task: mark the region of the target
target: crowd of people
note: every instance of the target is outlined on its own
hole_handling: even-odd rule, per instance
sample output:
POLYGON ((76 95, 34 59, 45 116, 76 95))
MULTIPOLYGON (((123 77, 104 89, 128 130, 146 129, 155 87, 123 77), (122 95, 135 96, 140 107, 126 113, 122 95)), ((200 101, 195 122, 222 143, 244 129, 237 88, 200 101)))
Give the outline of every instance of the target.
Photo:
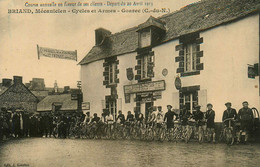
MULTIPOLYGON (((0 140, 5 140, 9 138, 34 137, 44 137, 67 138, 73 137, 78 138, 129 138, 142 139, 159 140, 167 138, 170 140, 178 139, 188 141, 192 135, 200 142, 204 141, 205 135, 208 142, 216 142, 215 121, 215 112, 212 104, 207 104, 207 112, 201 112, 201 106, 196 105, 194 111, 190 111, 188 106, 183 106, 179 112, 174 111, 171 105, 167 105, 167 112, 162 111, 162 107, 160 106, 150 108, 147 115, 145 116, 139 111, 134 112, 128 111, 126 117, 120 110, 116 116, 106 111, 99 117, 95 112, 92 117, 88 111, 86 114, 80 113, 53 113, 31 114, 23 110, 17 110, 13 109, 10 111, 5 108, 2 108, 0 114, 0 140)), ((225 103, 226 109, 223 113, 223 123, 225 127, 230 126, 230 122, 224 120, 228 120, 233 119, 231 126, 235 126, 235 121, 240 122, 240 127, 239 132, 250 132, 252 128, 254 119, 253 112, 248 106, 248 102, 242 102, 243 106, 237 113, 230 102, 225 103)), ((247 134, 245 141, 249 140, 247 134)), ((239 136, 237 141, 239 142, 239 136)))

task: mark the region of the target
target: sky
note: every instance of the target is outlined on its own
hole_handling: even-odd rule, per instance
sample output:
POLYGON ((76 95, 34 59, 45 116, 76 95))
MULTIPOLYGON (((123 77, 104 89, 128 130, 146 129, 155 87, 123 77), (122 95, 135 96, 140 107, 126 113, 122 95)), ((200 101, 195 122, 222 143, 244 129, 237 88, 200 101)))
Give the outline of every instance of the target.
MULTIPOLYGON (((66 1, 59 0, 55 1, 41 0, 27 1, 29 0, 0 0, 0 83, 3 78, 11 78, 14 76, 23 76, 23 82, 28 82, 33 78, 44 78, 46 87, 52 87, 56 79, 59 87, 67 86, 76 87, 77 83, 80 79, 80 65, 77 65, 81 59, 85 57, 88 52, 94 45, 95 41, 94 35, 94 30, 100 27, 107 29, 114 33, 136 26, 146 21, 150 15, 157 17, 164 14, 128 14, 124 13, 110 14, 75 14, 71 13, 61 14, 8 14, 8 9, 31 9, 33 12, 35 8, 42 8, 40 7, 25 7, 26 2, 31 4, 40 3, 48 3, 53 2, 57 3, 66 1), (77 50, 78 56, 78 61, 42 57, 38 60, 37 49, 37 44, 39 46, 72 51, 77 50)), ((135 0, 135 2, 152 2, 153 6, 148 9, 159 8, 169 8, 171 12, 179 9, 187 5, 199 1, 197 0, 135 0)), ((124 8, 128 9, 147 8, 143 6, 139 7, 109 7, 62 7, 61 9, 116 9, 120 9, 124 8)), ((102 2, 107 3, 107 0, 92 1, 90 0, 83 0, 80 2, 102 2)), ((79 0, 68 0, 67 3, 75 2, 79 2, 79 0)), ((122 0, 114 0, 108 2, 122 2, 122 0)), ((125 0, 125 2, 134 2, 134 0, 125 0)), ((53 7, 45 7, 45 9, 53 9, 53 7)))

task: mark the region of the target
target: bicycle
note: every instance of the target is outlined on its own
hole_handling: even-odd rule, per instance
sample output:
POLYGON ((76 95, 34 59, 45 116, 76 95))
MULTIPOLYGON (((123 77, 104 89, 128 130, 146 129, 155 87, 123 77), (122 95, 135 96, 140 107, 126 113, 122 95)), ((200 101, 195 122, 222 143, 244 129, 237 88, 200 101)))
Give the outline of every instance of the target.
POLYGON ((228 118, 224 120, 223 123, 225 124, 228 120, 228 126, 225 126, 223 130, 223 136, 225 140, 227 145, 233 145, 235 139, 234 134, 234 127, 231 125, 233 124, 235 120, 232 118, 228 118))

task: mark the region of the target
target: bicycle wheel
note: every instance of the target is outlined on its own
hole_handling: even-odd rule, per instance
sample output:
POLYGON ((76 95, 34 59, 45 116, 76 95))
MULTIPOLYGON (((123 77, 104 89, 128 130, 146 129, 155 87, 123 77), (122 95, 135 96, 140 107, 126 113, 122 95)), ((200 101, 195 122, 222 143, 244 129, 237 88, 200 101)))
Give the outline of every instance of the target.
POLYGON ((226 144, 229 145, 233 145, 234 141, 234 136, 233 138, 232 130, 231 129, 227 129, 226 132, 226 136, 225 134, 226 138, 226 144))
POLYGON ((203 141, 203 135, 204 135, 202 127, 199 127, 198 133, 198 137, 199 143, 202 143, 203 141))
POLYGON ((191 127, 187 127, 186 130, 185 141, 187 144, 190 140, 192 133, 192 128, 191 127))

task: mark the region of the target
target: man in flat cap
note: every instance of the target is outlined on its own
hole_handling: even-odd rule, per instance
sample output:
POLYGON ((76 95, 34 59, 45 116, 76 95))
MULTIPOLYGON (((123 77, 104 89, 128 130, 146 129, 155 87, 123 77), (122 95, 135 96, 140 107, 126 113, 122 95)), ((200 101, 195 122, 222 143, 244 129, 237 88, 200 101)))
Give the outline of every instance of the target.
POLYGON ((165 123, 166 121, 167 128, 168 130, 172 130, 174 127, 174 116, 178 116, 177 115, 173 110, 172 112, 172 106, 171 105, 167 105, 167 110, 168 110, 165 115, 164 120, 165 123))
MULTIPOLYGON (((225 102, 226 109, 223 113, 222 120, 225 124, 225 126, 230 126, 228 125, 229 123, 228 121, 224 122, 224 120, 231 118, 233 118, 235 120, 237 118, 237 114, 236 109, 232 108, 231 106, 232 106, 231 102, 227 102, 226 104, 225 102)), ((232 122, 231 126, 234 126, 234 122, 232 122)))
POLYGON ((249 105, 247 101, 242 102, 243 108, 240 109, 237 116, 238 120, 241 124, 240 131, 241 134, 243 131, 246 132, 245 138, 245 142, 247 142, 248 138, 248 135, 252 128, 253 123, 254 119, 253 113, 251 108, 248 107, 248 105, 249 105))
POLYGON ((213 143, 215 143, 215 121, 214 123, 215 117, 215 111, 211 108, 213 108, 213 106, 210 102, 208 105, 207 103, 207 109, 206 114, 207 124, 208 142, 211 142, 211 138, 213 139, 213 143))

